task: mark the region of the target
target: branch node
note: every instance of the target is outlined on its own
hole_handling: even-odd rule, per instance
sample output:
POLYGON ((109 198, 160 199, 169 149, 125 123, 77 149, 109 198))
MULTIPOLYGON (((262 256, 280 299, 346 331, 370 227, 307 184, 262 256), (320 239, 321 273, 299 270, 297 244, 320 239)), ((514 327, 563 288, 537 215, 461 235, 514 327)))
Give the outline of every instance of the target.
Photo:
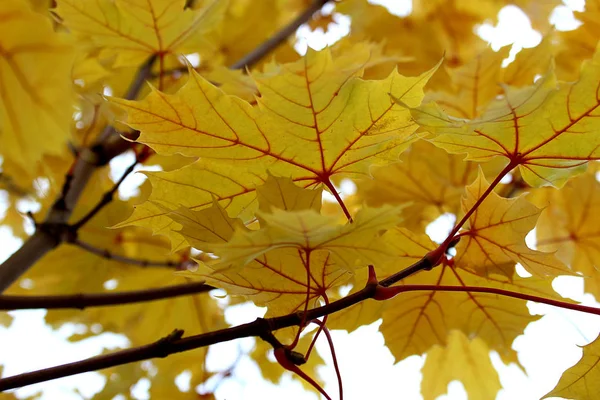
POLYGON ((156 347, 157 353, 155 357, 164 358, 173 353, 170 350, 170 346, 175 342, 181 339, 185 331, 181 329, 176 329, 168 335, 162 338, 156 342, 156 347))

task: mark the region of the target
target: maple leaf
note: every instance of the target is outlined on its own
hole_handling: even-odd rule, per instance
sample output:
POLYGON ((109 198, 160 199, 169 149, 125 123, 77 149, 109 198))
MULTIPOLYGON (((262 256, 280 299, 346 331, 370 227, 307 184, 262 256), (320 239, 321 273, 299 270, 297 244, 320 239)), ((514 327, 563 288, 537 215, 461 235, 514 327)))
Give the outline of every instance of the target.
MULTIPOLYGON (((359 176, 368 174, 369 165, 394 162, 401 151, 418 136, 412 135, 416 128, 407 110, 391 101, 390 94, 414 105, 419 104, 423 94, 422 89, 434 70, 413 78, 405 78, 394 72, 384 81, 363 81, 357 78, 369 57, 368 46, 360 45, 332 61, 329 50, 318 52, 310 50, 301 61, 283 66, 272 65, 262 74, 254 75, 261 95, 255 108, 239 98, 228 96, 192 71, 189 82, 175 95, 166 95, 155 90, 141 102, 112 99, 129 112, 128 125, 141 131, 139 140, 162 154, 179 154, 203 158, 191 169, 205 171, 194 176, 189 167, 169 174, 168 179, 173 186, 179 183, 182 187, 151 196, 151 201, 173 206, 194 193, 194 204, 182 204, 191 209, 203 208, 212 203, 212 196, 225 203, 230 215, 236 216, 243 210, 251 212, 248 208, 255 197, 254 187, 267 178, 267 170, 274 175, 290 177, 304 187, 325 186, 337 196, 330 179, 340 176, 359 176), (193 183, 191 187, 184 186, 186 180, 193 183)), ((156 233, 170 223, 163 210, 157 213, 155 205, 141 205, 125 223, 154 228, 156 233)), ((157 180, 161 174, 153 174, 157 180)))
POLYGON ((559 44, 555 47, 557 68, 560 77, 567 81, 576 80, 579 76, 581 62, 593 57, 598 42, 598 38, 600 34, 600 3, 591 0, 586 2, 584 11, 574 11, 574 17, 582 23, 578 28, 570 31, 558 32, 555 36, 559 44))
POLYGON ((544 74, 550 67, 554 59, 553 55, 552 40, 551 36, 544 36, 541 42, 535 47, 522 49, 516 56, 514 61, 509 64, 504 71, 502 78, 503 83, 512 86, 518 87, 530 85, 535 81, 536 77, 544 74))
MULTIPOLYGON (((230 0, 227 8, 219 27, 209 35, 208 39, 214 52, 207 62, 218 65, 231 65, 237 62, 251 52, 292 19, 308 5, 301 3, 294 4, 290 1, 270 0, 253 1, 243 0, 230 0), (261 21, 258 25, 255 21, 261 21)), ((289 62, 294 61, 299 57, 290 43, 284 43, 273 51, 273 57, 280 62, 289 62)), ((267 57, 257 63, 258 67, 271 59, 267 57)), ((196 2, 196 7, 201 6, 202 2, 196 2)))
POLYGON ((386 258, 387 247, 379 238, 379 232, 394 226, 399 222, 399 207, 384 206, 378 209, 362 208, 355 217, 353 223, 344 225, 335 225, 336 218, 321 215, 312 210, 297 211, 293 212, 274 209, 270 214, 256 212, 265 223, 258 231, 237 230, 227 243, 213 246, 212 250, 226 264, 243 265, 270 250, 281 248, 296 248, 308 252, 323 250, 328 251, 335 262, 351 269, 357 265, 375 264, 386 258))
POLYGON ((138 66, 151 56, 157 55, 160 61, 160 75, 164 73, 164 57, 197 52, 203 37, 223 16, 227 1, 213 1, 201 10, 184 10, 185 0, 100 0, 92 2, 81 0, 58 0, 56 11, 63 20, 65 25, 74 32, 89 37, 91 42, 101 51, 100 57, 108 59, 115 57, 114 67, 138 66))
MULTIPOLYGON (((425 141, 421 140, 412 144, 410 149, 401 155, 400 162, 391 165, 372 169, 373 179, 358 182, 359 195, 369 206, 380 206, 384 204, 402 205, 407 207, 402 210, 403 220, 401 225, 412 230, 424 232, 426 225, 445 212, 458 214, 461 208, 460 200, 465 190, 465 186, 476 177, 477 164, 472 162, 464 162, 462 156, 450 154, 443 150, 425 141)), ((495 175, 500 171, 501 167, 487 163, 485 167, 486 172, 495 175)))
POLYGON ((494 400, 501 387, 498 373, 492 364, 489 356, 490 350, 482 340, 477 338, 469 339, 461 331, 451 331, 448 336, 447 344, 443 347, 437 345, 432 347, 427 353, 425 363, 422 369, 423 378, 421 388, 424 400, 433 400, 446 393, 448 384, 457 379, 462 382, 468 394, 474 398, 483 400, 487 399, 494 400), (455 368, 458 364, 461 368, 455 368))
POLYGON ((600 390, 600 366, 600 351, 599 347, 600 341, 597 337, 593 342, 583 347, 583 356, 576 364, 564 372, 560 380, 554 389, 542 398, 555 397, 566 397, 581 400, 592 400, 600 390))
POLYGON ((224 289, 231 295, 244 296, 260 306, 268 306, 268 315, 281 315, 302 310, 304 305, 318 306, 318 300, 326 298, 328 289, 344 284, 351 276, 348 266, 334 260, 332 246, 347 244, 351 247, 353 238, 375 232, 385 225, 384 216, 378 220, 366 219, 369 226, 365 227, 362 219, 346 227, 331 227, 326 224, 330 219, 313 214, 320 210, 321 190, 308 190, 295 186, 289 178, 278 178, 270 176, 265 183, 257 188, 260 209, 265 210, 261 222, 261 229, 257 231, 248 230, 239 219, 230 218, 222 207, 217 203, 207 209, 192 211, 183 207, 169 214, 182 225, 181 233, 191 245, 202 250, 211 251, 223 256, 217 265, 202 264, 191 276, 205 280, 208 284, 224 289), (291 226, 300 230, 284 236, 278 231, 280 223, 284 223, 295 216, 299 218, 300 224, 291 226), (243 259, 243 266, 231 267, 231 257, 243 259), (249 249, 238 243, 250 240, 256 246, 249 249), (279 244, 267 243, 270 237, 276 238, 279 244), (255 243, 256 237, 267 241, 261 244, 255 243), (324 246, 319 245, 319 241, 332 240, 324 246), (350 232, 353 227, 357 229, 355 233, 350 232))
POLYGON ((497 52, 488 47, 468 63, 456 68, 448 68, 448 74, 452 84, 445 87, 445 91, 428 94, 427 100, 436 101, 447 114, 462 118, 475 118, 496 96, 500 89, 499 82, 503 71, 501 67, 502 60, 508 56, 509 48, 504 47, 497 52))
POLYGON ((456 248, 457 252, 456 262, 465 267, 475 269, 482 273, 499 273, 498 266, 508 263, 519 263, 532 274, 541 276, 548 275, 571 274, 573 273, 551 253, 543 253, 535 250, 529 249, 525 243, 525 236, 534 228, 541 210, 529 203, 522 197, 511 199, 506 199, 492 192, 479 204, 480 199, 489 186, 480 169, 479 175, 473 184, 466 187, 466 195, 462 203, 465 214, 474 207, 478 207, 468 220, 468 227, 460 234, 461 240, 456 248))
POLYGON ((204 280, 209 284, 224 289, 230 295, 243 296, 258 305, 268 307, 267 316, 276 316, 301 311, 306 307, 310 309, 320 306, 320 300, 328 298, 327 292, 331 289, 345 284, 352 275, 344 266, 333 261, 331 255, 326 251, 318 250, 308 253, 299 249, 282 248, 269 251, 259 256, 241 268, 201 266, 194 275, 204 280))
POLYGON ((467 153, 468 160, 483 161, 499 156, 508 160, 510 168, 518 166, 524 180, 532 186, 552 184, 560 186, 572 175, 584 169, 587 161, 600 158, 600 137, 594 133, 600 102, 597 92, 600 81, 600 50, 592 60, 584 64, 580 79, 574 83, 561 84, 559 90, 551 73, 531 87, 520 89, 504 88, 504 98, 492 103, 483 115, 473 120, 465 121, 450 118, 437 106, 430 104, 412 110, 414 117, 423 128, 440 135, 433 139, 434 143, 452 153, 467 153))
POLYGON ((0 147, 4 161, 3 169, 9 176, 22 182, 31 181, 35 176, 35 167, 44 154, 60 155, 65 151, 71 124, 73 93, 70 75, 74 57, 72 47, 64 36, 54 32, 48 18, 31 10, 24 0, 3 1, 0 5, 0 147))
MULTIPOLYGON (((446 345, 449 331, 459 330, 469 337, 477 337, 483 340, 491 350, 496 350, 505 361, 517 362, 516 355, 511 346, 512 342, 530 322, 537 320, 540 317, 530 315, 527 306, 521 300, 484 293, 465 292, 448 292, 432 290, 403 292, 387 303, 382 315, 383 321, 380 329, 391 352, 398 361, 412 355, 425 353, 435 344, 446 345)), ((463 268, 458 261, 454 266, 442 265, 430 272, 414 275, 402 281, 400 285, 437 285, 463 287, 471 286, 497 288, 522 293, 529 293, 550 298, 558 297, 552 290, 550 280, 535 278, 520 278, 513 271, 511 276, 504 274, 496 274, 485 277, 463 268)), ((437 247, 426 235, 417 235, 400 227, 383 235, 387 242, 394 248, 398 261, 384 264, 377 275, 385 276, 402 269, 420 259, 423 255, 437 247)))
MULTIPOLYGON (((400 17, 390 14, 385 7, 362 0, 346 0, 335 7, 342 13, 350 16, 353 22, 351 26, 350 39, 355 41, 367 40, 385 43, 386 54, 406 57, 410 57, 411 61, 398 65, 402 74, 416 74, 436 64, 444 55, 454 65, 459 65, 470 58, 486 45, 480 38, 472 34, 474 25, 478 22, 477 18, 454 9, 448 13, 448 2, 443 2, 445 7, 437 7, 438 12, 429 15, 414 13, 406 17, 400 17), (409 36, 413 40, 406 40, 409 36)), ((430 85, 436 86, 447 83, 434 77, 430 85)))
POLYGON ((584 279, 585 291, 592 294, 597 298, 600 298, 600 274, 598 270, 600 266, 600 228, 593 212, 600 207, 600 184, 593 174, 585 174, 572 180, 559 190, 553 190, 546 194, 543 201, 539 200, 545 207, 536 229, 538 247, 545 250, 557 251, 557 256, 574 270, 583 274, 584 279))

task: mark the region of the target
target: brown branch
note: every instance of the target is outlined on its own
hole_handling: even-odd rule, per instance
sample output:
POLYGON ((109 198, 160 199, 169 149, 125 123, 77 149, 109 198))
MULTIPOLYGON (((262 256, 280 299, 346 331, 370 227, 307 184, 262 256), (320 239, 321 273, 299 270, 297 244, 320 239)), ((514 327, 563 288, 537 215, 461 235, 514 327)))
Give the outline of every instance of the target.
POLYGON ((99 212, 113 200, 115 194, 120 186, 127 177, 132 173, 136 166, 141 160, 139 153, 135 160, 125 171, 117 182, 113 186, 110 190, 107 191, 93 208, 77 222, 71 225, 74 232, 77 232, 79 228, 80 228, 92 219, 99 212))
POLYGON ((100 257, 128 264, 141 266, 144 267, 165 267, 172 268, 175 270, 186 270, 188 265, 194 265, 194 261, 187 260, 179 263, 171 261, 141 259, 128 257, 115 254, 105 249, 101 249, 75 238, 68 241, 70 243, 84 250, 100 257))
POLYGON ((230 68, 234 69, 249 68, 268 54, 275 49, 297 30, 300 26, 309 21, 313 14, 320 10, 320 9, 331 0, 314 0, 305 10, 292 21, 251 52, 233 64, 230 68))
MULTIPOLYGON (((313 14, 319 11, 324 5, 333 0, 314 0, 307 8, 292 21, 253 50, 231 65, 229 69, 237 69, 250 68, 274 50, 299 28, 300 26, 309 21, 313 14)), ((188 73, 188 66, 183 66, 164 71, 165 74, 180 73, 188 73)))
MULTIPOLYGON (((300 325, 303 321, 316 319, 337 312, 374 296, 376 292, 378 284, 370 280, 363 289, 332 303, 310 310, 305 313, 301 312, 267 319, 260 318, 252 322, 233 327, 170 341, 157 347, 157 343, 164 339, 149 345, 98 356, 80 361, 0 379, 0 391, 7 390, 63 377, 157 357, 165 357, 169 355, 215 344, 245 337, 259 337, 275 346, 279 346, 278 342, 273 339, 272 331, 287 327, 300 325)), ((424 269, 430 267, 431 261, 426 256, 410 268, 417 270, 417 266, 422 265, 424 269)))
MULTIPOLYGON (((63 377, 153 358, 164 357, 173 354, 245 337, 260 337, 275 346, 280 346, 279 342, 273 340, 272 331, 301 324, 305 320, 313 320, 347 308, 370 298, 386 299, 403 292, 426 290, 427 291, 442 291, 487 293, 538 302, 572 310, 600 315, 600 309, 553 300, 495 288, 464 286, 408 285, 397 287, 384 287, 378 282, 374 274, 370 274, 369 280, 363 289, 339 300, 303 313, 296 313, 265 319, 259 318, 252 322, 233 327, 185 338, 174 334, 148 345, 94 357, 80 361, 0 379, 0 391, 12 389, 63 377)), ((424 265, 419 269, 428 269, 431 263, 427 256, 408 268, 419 271, 418 265, 424 265)))
MULTIPOLYGON (((79 152, 73 168, 66 176, 62 193, 50 209, 44 221, 47 224, 65 224, 70 217, 78 201, 94 172, 100 167, 104 166, 113 158, 131 148, 131 144, 115 134, 116 130, 111 126, 107 126, 96 142, 92 145, 83 149, 79 152)), ((38 229, 27 241, 0 266, 0 293, 2 293, 42 257, 61 243, 63 237, 52 235, 48 230, 38 229)), ((128 99, 134 99, 142 88, 144 82, 149 75, 155 57, 151 57, 140 69, 128 90, 126 95, 128 99)))
POLYGON ((135 291, 107 293, 89 294, 56 295, 40 296, 18 296, 0 295, 0 310, 47 309, 78 309, 82 310, 89 307, 106 306, 112 306, 135 303, 153 301, 182 296, 203 293, 207 292, 215 288, 202 282, 194 282, 190 283, 135 291))

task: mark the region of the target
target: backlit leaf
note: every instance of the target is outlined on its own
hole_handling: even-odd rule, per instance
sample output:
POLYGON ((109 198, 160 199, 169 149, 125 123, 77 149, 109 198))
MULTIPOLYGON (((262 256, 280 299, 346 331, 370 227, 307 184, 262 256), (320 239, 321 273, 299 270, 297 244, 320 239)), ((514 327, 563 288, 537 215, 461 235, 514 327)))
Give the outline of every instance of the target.
POLYGON ((539 249, 557 251, 557 256, 574 270, 583 274, 584 279, 585 291, 594 295, 597 299, 600 298, 600 227, 594 211, 600 207, 600 184, 592 174, 585 174, 574 179, 559 190, 552 190, 544 203, 545 208, 536 228, 537 238, 537 244, 539 249))
POLYGON ((564 372, 556 387, 543 398, 552 397, 558 397, 571 398, 581 400, 592 400, 600 390, 600 349, 598 348, 600 341, 597 337, 595 341, 583 347, 583 355, 579 362, 564 372))
MULTIPOLYGON (((371 164, 384 164, 395 161, 401 151, 418 136, 412 134, 416 128, 407 109, 393 102, 391 95, 415 106, 419 104, 423 95, 422 89, 434 70, 413 78, 402 77, 396 71, 383 81, 363 81, 357 78, 369 57, 366 46, 359 45, 353 50, 333 60, 328 50, 318 52, 310 51, 301 61, 283 66, 271 66, 262 74, 255 75, 261 96, 257 108, 240 99, 226 95, 193 71, 188 83, 175 95, 167 95, 155 90, 144 101, 113 100, 129 112, 128 124, 141 130, 140 141, 149 145, 160 153, 203 157, 201 163, 219 171, 220 186, 225 178, 229 183, 216 197, 222 201, 230 214, 236 216, 254 199, 254 185, 247 183, 266 180, 268 171, 274 175, 288 177, 305 187, 332 186, 331 179, 340 176, 365 176, 371 164), (240 204, 241 208, 228 206, 230 202, 240 204), (255 175, 249 179, 243 179, 247 175, 255 175)), ((141 205, 126 223, 154 228, 157 233, 170 223, 151 205, 141 205)), ((181 203, 183 198, 190 198, 190 186, 151 196, 164 205, 181 203)), ((195 204, 183 204, 192 209, 203 208, 212 201, 212 194, 205 188, 206 194, 193 196, 195 204)), ((191 173, 187 167, 171 174, 169 181, 173 183, 191 173)), ((205 185, 209 181, 196 179, 193 186, 205 185)), ((217 185, 207 185, 211 191, 217 190, 217 185)))
POLYGON ((492 103, 486 112, 479 118, 469 121, 450 118, 438 107, 429 104, 413 110, 414 117, 424 128, 440 135, 433 139, 435 144, 453 153, 467 153, 469 160, 482 161, 498 156, 504 157, 514 166, 518 166, 525 181, 534 186, 552 184, 560 186, 572 175, 583 170, 587 161, 600 158, 600 136, 596 134, 600 102, 597 92, 600 85, 600 52, 597 52, 593 59, 584 64, 579 82, 562 84, 556 90, 556 81, 551 73, 531 87, 518 90, 506 87, 503 98, 492 103))
MULTIPOLYGON (((522 300, 485 293, 459 292, 447 292, 431 290, 403 292, 386 303, 380 330, 384 336, 387 345, 397 361, 401 360, 411 355, 425 353, 435 344, 446 345, 449 331, 459 330, 469 337, 477 337, 483 340, 491 350, 496 350, 505 361, 516 361, 516 354, 511 346, 514 339, 521 334, 526 326, 540 317, 530 315, 526 304, 522 300)), ((552 290, 550 280, 534 278, 521 278, 514 274, 510 276, 496 274, 484 277, 464 268, 457 262, 454 266, 440 265, 430 272, 423 272, 403 280, 400 285, 444 285, 460 287, 470 286, 489 287, 546 297, 558 297, 552 290)), ((386 241, 395 248, 398 261, 386 264, 377 275, 382 278, 419 260, 422 256, 436 247, 426 235, 416 235, 404 229, 397 229, 386 234, 386 241)))
POLYGON ((294 248, 309 252, 326 249, 331 255, 333 260, 349 269, 355 266, 376 263, 386 257, 386 246, 379 237, 379 232, 394 226, 399 222, 399 207, 385 206, 381 208, 363 208, 355 217, 353 223, 342 225, 334 225, 335 217, 324 216, 317 213, 313 209, 292 212, 274 209, 270 214, 258 213, 265 224, 258 231, 238 230, 226 244, 215 244, 212 251, 219 256, 224 264, 243 265, 270 250, 281 248, 294 248))
POLYGON ((509 263, 520 263, 530 272, 539 276, 549 275, 572 274, 570 270, 552 254, 529 249, 525 243, 525 237, 535 226, 538 217, 541 211, 522 197, 511 199, 504 199, 492 191, 479 205, 478 201, 489 187, 481 172, 475 182, 466 188, 466 196, 463 200, 462 205, 465 213, 477 205, 476 211, 470 216, 465 230, 460 234, 461 240, 457 247, 456 263, 464 267, 476 270, 480 273, 498 273, 497 267, 509 263))
POLYGON ((11 168, 5 161, 3 169, 14 179, 25 182, 35 177, 35 167, 44 154, 60 155, 65 151, 71 125, 72 107, 74 96, 70 75, 74 57, 72 47, 64 36, 54 32, 50 20, 46 17, 31 10, 24 0, 1 1, 0 8, 0 151, 2 156, 15 164, 17 168, 11 168))
POLYGON ((228 1, 213 1, 201 10, 184 10, 185 0, 99 0, 95 1, 79 0, 59 0, 56 11, 64 21, 65 25, 74 32, 90 38, 91 42, 102 52, 102 58, 116 57, 115 67, 138 66, 153 55, 159 56, 161 77, 164 71, 164 58, 196 52, 201 44, 203 35, 210 31, 222 16, 228 1))
POLYGON ((427 352, 426 360, 422 370, 423 376, 421 387, 424 400, 433 400, 447 391, 447 385, 454 380, 458 380, 462 382, 467 392, 472 398, 484 400, 494 400, 501 386, 497 371, 492 364, 489 356, 490 350, 481 339, 475 338, 470 340, 461 331, 450 331, 446 346, 435 346, 427 352))

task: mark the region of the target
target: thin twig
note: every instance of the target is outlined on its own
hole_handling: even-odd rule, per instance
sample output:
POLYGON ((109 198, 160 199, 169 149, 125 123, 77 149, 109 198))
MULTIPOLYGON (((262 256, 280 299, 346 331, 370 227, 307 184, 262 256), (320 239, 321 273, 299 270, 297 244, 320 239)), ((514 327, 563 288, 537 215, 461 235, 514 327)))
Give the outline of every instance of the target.
POLYGON ((113 186, 110 190, 106 192, 94 207, 84 216, 80 220, 73 224, 71 226, 74 232, 77 232, 79 228, 80 228, 88 222, 113 200, 115 194, 125 179, 132 173, 136 166, 140 162, 140 158, 138 154, 135 160, 124 172, 120 178, 113 186))
POLYGON ((194 282, 190 283, 135 291, 107 293, 87 294, 58 295, 38 296, 18 296, 0 295, 0 310, 49 309, 78 309, 82 310, 89 307, 106 306, 115 306, 127 304, 153 301, 182 296, 203 293, 207 292, 215 288, 202 282, 194 282))
POLYGON ((167 267, 172 268, 175 270, 185 270, 187 265, 193 265, 194 263, 189 260, 177 263, 178 262, 159 260, 150 260, 127 257, 115 254, 105 249, 101 249, 75 238, 72 241, 68 242, 84 250, 100 257, 128 264, 141 266, 144 267, 167 267))

